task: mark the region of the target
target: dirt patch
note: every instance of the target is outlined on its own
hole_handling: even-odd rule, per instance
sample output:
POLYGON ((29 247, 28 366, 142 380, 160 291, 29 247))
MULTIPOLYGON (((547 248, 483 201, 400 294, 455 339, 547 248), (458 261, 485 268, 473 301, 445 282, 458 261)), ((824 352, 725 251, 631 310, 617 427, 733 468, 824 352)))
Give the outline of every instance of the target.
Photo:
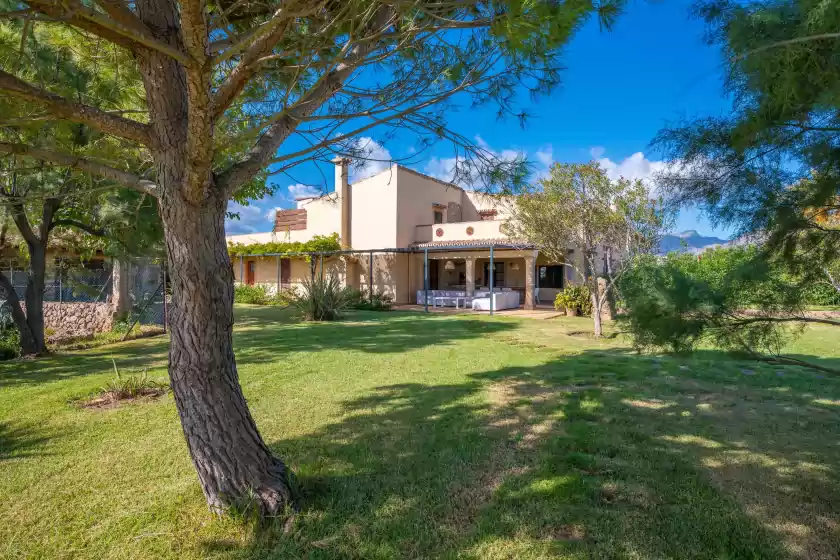
POLYGON ((585 529, 580 524, 571 524, 549 529, 544 535, 542 539, 546 540, 572 542, 576 542, 583 541, 586 536, 585 529))
POLYGON ((149 388, 141 391, 137 395, 129 397, 123 397, 116 393, 112 392, 107 392, 98 394, 92 397, 74 400, 74 404, 80 408, 91 409, 109 409, 135 402, 145 402, 157 400, 169 391, 165 388, 149 388))

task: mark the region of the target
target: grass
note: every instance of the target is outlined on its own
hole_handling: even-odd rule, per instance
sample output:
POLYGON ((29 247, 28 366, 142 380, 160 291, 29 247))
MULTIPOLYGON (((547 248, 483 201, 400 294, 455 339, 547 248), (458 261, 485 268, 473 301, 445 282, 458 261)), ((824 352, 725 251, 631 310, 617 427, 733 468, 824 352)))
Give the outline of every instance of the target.
MULTIPOLYGON (((102 387, 113 375, 113 368, 148 369, 149 377, 165 377, 166 339, 161 337, 0 366, 0 558, 567 558, 836 558, 840 545, 840 380, 802 369, 741 362, 709 350, 683 359, 629 354, 619 338, 597 340, 574 334, 588 329, 588 319, 566 318, 543 321, 487 316, 357 312, 340 324, 294 323, 287 310, 238 306, 235 341, 242 385, 264 438, 295 470, 304 505, 286 531, 274 526, 255 527, 237 519, 214 519, 207 511, 183 441, 172 396, 105 410, 78 409, 69 402, 102 387)), ((840 365, 835 332, 817 326, 791 348, 791 352, 840 365)))

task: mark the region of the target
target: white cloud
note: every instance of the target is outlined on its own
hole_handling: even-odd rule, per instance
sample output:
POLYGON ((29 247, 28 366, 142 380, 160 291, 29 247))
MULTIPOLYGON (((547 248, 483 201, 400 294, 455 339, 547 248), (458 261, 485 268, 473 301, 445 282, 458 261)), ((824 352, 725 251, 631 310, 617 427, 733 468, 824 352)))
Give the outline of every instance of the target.
POLYGON ((637 152, 617 163, 608 158, 601 158, 597 160, 606 171, 608 175, 612 180, 616 180, 621 177, 633 181, 639 179, 650 185, 654 175, 667 167, 667 162, 648 160, 642 152, 637 152))
POLYGON ((459 158, 442 158, 434 157, 424 166, 424 173, 431 176, 446 182, 451 182, 454 177, 456 165, 462 160, 459 158))
POLYGON ((351 165, 350 170, 350 183, 354 182, 377 174, 391 167, 392 159, 391 154, 385 147, 369 137, 359 137, 356 141, 356 147, 361 153, 355 159, 355 165, 351 165))
POLYGON ((294 200, 299 198, 320 196, 323 192, 315 186, 302 184, 298 183, 287 187, 291 198, 294 200))
MULTIPOLYGON (((231 219, 229 218, 225 220, 225 229, 227 234, 238 234, 253 233, 267 230, 265 222, 266 218, 265 211, 260 207, 253 205, 245 206, 231 201, 228 205, 228 213, 235 213, 239 215, 239 219, 231 219)), ((273 213, 271 218, 273 220, 273 213)))
POLYGON ((544 167, 548 168, 552 165, 553 161, 553 148, 550 144, 548 147, 541 150, 538 150, 535 154, 536 160, 544 167))
MULTIPOLYGON (((606 171, 611 180, 616 180, 621 177, 630 180, 640 179, 652 187, 654 175, 667 167, 668 163, 664 161, 648 160, 642 152, 638 152, 618 162, 603 156, 605 149, 600 146, 594 146, 589 151, 590 155, 597 160, 606 171)), ((476 144, 489 154, 502 159, 511 160, 524 154, 534 165, 534 171, 531 179, 535 180, 547 177, 551 167, 555 162, 553 146, 549 144, 531 153, 519 151, 511 149, 495 150, 480 137, 476 135, 476 144)), ((457 157, 447 158, 432 157, 425 165, 423 171, 429 175, 448 182, 453 180, 455 167, 459 163, 463 163, 463 159, 457 157)))

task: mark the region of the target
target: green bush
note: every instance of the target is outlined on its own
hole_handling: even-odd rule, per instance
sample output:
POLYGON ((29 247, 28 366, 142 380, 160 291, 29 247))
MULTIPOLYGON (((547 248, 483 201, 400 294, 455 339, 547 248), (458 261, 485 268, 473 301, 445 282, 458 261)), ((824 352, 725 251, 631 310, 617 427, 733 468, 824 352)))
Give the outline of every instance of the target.
POLYGON ((243 284, 238 284, 235 286, 234 301, 240 303, 260 305, 269 305, 273 298, 266 286, 258 284, 251 285, 243 284))
POLYGON ((390 294, 380 293, 374 293, 372 298, 370 298, 367 309, 374 311, 389 311, 393 304, 393 298, 390 294))
POLYGON ((325 278, 317 277, 311 280, 305 280, 296 294, 292 303, 298 310, 304 319, 312 321, 332 321, 340 319, 348 308, 353 294, 342 286, 338 277, 329 275, 325 278))
POLYGON ((0 300, 0 360, 14 359, 19 355, 20 349, 20 339, 19 332, 12 319, 11 311, 5 300, 0 300))
POLYGON ((389 311, 393 304, 393 296, 383 293, 374 293, 372 299, 367 293, 351 288, 346 289, 348 300, 348 307, 352 309, 374 311, 389 311))
POLYGON ((291 288, 284 289, 275 294, 273 294, 269 286, 258 284, 251 285, 241 284, 235 285, 234 301, 237 303, 260 305, 275 305, 286 306, 292 304, 296 296, 295 290, 291 288))
POLYGON ((692 350, 705 341, 718 348, 773 353, 780 352, 789 325, 773 318, 800 314, 807 302, 803 301, 803 291, 794 278, 781 272, 751 247, 710 251, 699 256, 671 254, 662 259, 649 255, 637 258, 620 280, 619 288, 626 310, 627 327, 637 348, 667 348, 679 352, 692 350))
POLYGON ((19 332, 15 326, 8 326, 0 332, 0 360, 8 360, 18 357, 20 350, 20 339, 19 332))
POLYGON ((554 305, 556 310, 571 309, 576 310, 579 315, 591 315, 592 309, 591 293, 588 287, 584 285, 573 285, 567 287, 558 293, 555 298, 554 305))

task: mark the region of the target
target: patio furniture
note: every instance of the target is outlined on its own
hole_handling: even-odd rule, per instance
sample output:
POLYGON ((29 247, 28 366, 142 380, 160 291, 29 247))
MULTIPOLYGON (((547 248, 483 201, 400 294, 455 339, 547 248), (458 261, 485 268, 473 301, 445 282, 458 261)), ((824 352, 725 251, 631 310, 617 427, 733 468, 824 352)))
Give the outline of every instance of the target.
MULTIPOLYGON (((492 307, 493 311, 505 309, 514 309, 519 307, 520 299, 519 293, 514 291, 498 292, 493 291, 492 298, 493 303, 492 307)), ((491 308, 491 297, 489 293, 483 293, 482 297, 478 297, 478 292, 472 302, 472 309, 475 310, 489 311, 491 308)))
MULTIPOLYGON (((457 306, 457 303, 454 298, 466 298, 467 294, 466 291, 458 290, 428 290, 428 304, 434 307, 438 307, 438 300, 440 300, 440 306, 457 306)), ((416 296, 416 301, 417 305, 424 305, 424 290, 418 290, 416 296)))

